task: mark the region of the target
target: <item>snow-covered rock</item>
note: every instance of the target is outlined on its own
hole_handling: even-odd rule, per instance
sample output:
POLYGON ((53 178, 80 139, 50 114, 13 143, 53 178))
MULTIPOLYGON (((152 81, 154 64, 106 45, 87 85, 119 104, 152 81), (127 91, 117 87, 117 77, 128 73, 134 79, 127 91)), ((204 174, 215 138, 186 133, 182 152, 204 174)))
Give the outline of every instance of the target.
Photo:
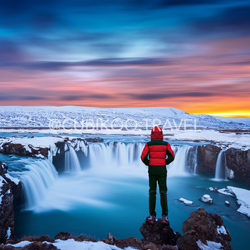
POLYGON ((249 218, 250 216, 250 190, 248 190, 236 187, 231 186, 227 186, 227 187, 230 192, 234 193, 237 199, 237 202, 240 206, 238 210, 236 210, 240 213, 247 215, 249 218))
POLYGON ((190 205, 193 204, 193 201, 190 201, 186 199, 182 198, 181 198, 178 200, 182 202, 186 205, 190 205))
POLYGON ((227 176, 230 180, 234 178, 234 171, 231 169, 227 168, 227 176))
MULTIPOLYGON (((121 248, 111 245, 105 243, 100 241, 96 242, 88 241, 76 241, 73 239, 62 240, 58 239, 53 243, 45 241, 44 240, 43 244, 50 244, 54 245, 57 249, 64 250, 68 250, 72 249, 77 250, 90 250, 88 249, 95 250, 122 250, 121 248)), ((33 242, 27 241, 21 241, 21 242, 14 244, 8 244, 6 245, 14 247, 18 248, 21 247, 25 247, 31 244, 33 242)), ((131 247, 127 247, 123 249, 126 250, 135 250, 135 248, 131 247)))
POLYGON ((14 136, 12 137, 4 138, 0 138, 0 153, 4 153, 20 155, 27 156, 32 156, 44 158, 48 158, 52 162, 54 157, 58 154, 62 153, 68 150, 70 145, 77 151, 82 150, 85 155, 87 154, 87 141, 81 138, 73 137, 54 136, 40 137, 22 137, 14 136))
POLYGON ((179 250, 194 249, 212 250, 223 249, 232 250, 231 245, 231 241, 232 239, 230 233, 227 228, 226 228, 222 219, 219 215, 215 214, 209 213, 203 208, 200 208, 190 214, 190 216, 183 224, 182 231, 183 229, 183 235, 177 241, 177 246, 179 250))
POLYGON ((14 194, 20 194, 21 188, 21 184, 16 178, 12 178, 7 172, 7 167, 1 160, 0 162, 0 243, 5 243, 7 239, 8 240, 14 238, 14 226, 13 228, 14 222, 14 207, 13 203, 14 199, 14 194))
POLYGON ((230 192, 231 191, 225 188, 221 188, 223 189, 218 189, 217 191, 222 194, 231 196, 235 196, 230 192))
POLYGON ((212 204, 213 203, 213 199, 209 196, 211 195, 205 194, 200 198, 201 201, 205 203, 209 203, 212 204))
POLYGON ((207 245, 201 242, 201 240, 199 240, 196 242, 198 246, 201 250, 219 250, 223 249, 223 247, 221 243, 219 243, 211 241, 206 241, 207 245))
POLYGON ((227 235, 227 232, 224 226, 222 224, 221 226, 217 225, 217 230, 218 234, 223 234, 227 235))
POLYGON ((209 187, 208 190, 212 192, 217 192, 218 190, 218 188, 216 187, 209 187))
POLYGON ((226 206, 230 206, 230 202, 226 200, 225 203, 226 206))

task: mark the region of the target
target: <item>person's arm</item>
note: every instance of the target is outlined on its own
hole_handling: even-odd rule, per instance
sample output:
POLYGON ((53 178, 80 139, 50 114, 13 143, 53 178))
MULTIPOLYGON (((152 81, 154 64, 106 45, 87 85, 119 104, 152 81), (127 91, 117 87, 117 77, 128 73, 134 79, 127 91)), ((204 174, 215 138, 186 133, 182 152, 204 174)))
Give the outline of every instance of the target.
POLYGON ((146 145, 145 145, 141 155, 141 159, 144 164, 148 166, 149 164, 148 153, 149 155, 149 148, 147 142, 146 145))
POLYGON ((167 152, 168 158, 166 160, 166 165, 170 164, 174 159, 175 157, 174 153, 169 143, 168 142, 167 152))

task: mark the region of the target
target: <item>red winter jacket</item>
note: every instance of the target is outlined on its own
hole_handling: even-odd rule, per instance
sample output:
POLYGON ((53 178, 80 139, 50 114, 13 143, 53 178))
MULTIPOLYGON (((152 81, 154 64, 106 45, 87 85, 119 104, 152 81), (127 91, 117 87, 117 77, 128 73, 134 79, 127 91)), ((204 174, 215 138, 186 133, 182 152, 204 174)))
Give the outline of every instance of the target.
POLYGON ((141 159, 143 163, 149 166, 165 166, 169 164, 173 161, 175 157, 174 152, 173 152, 169 143, 165 141, 163 141, 163 135, 162 130, 160 127, 156 126, 152 129, 151 134, 151 141, 147 143, 145 145, 141 155, 141 159), (149 161, 148 158, 148 154, 149 156, 149 161), (168 156, 167 160, 166 156, 168 156))

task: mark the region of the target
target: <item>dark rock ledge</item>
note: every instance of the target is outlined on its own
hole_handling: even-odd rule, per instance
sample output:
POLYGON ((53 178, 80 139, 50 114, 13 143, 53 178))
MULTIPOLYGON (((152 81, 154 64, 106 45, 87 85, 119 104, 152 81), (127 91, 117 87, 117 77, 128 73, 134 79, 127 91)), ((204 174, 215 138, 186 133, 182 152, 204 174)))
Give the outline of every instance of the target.
POLYGON ((13 240, 14 238, 14 198, 19 198, 21 195, 21 182, 9 176, 7 172, 8 167, 1 161, 0 162, 0 243, 4 243, 8 240, 13 240))
MULTIPOLYGON (((183 237, 178 233, 173 231, 171 227, 162 225, 160 218, 154 225, 150 225, 145 222, 141 225, 140 231, 143 236, 143 239, 139 239, 135 237, 129 237, 125 239, 117 239, 112 235, 108 233, 107 239, 103 239, 102 242, 111 245, 115 245, 122 249, 129 246, 142 250, 150 249, 153 250, 176 250, 178 246, 178 250, 197 250, 201 249, 199 245, 204 247, 204 245, 208 246, 211 242, 215 242, 220 245, 223 250, 232 250, 231 245, 231 237, 229 232, 224 225, 222 218, 219 215, 207 213, 203 208, 199 208, 199 209, 191 213, 190 217, 183 223, 183 237)), ((72 236, 70 233, 62 232, 56 235, 54 239, 52 239, 48 236, 34 237, 29 236, 17 241, 10 239, 6 243, 14 244, 26 240, 32 242, 32 243, 25 247, 17 248, 7 245, 0 245, 0 249, 10 250, 21 249, 33 250, 35 249, 39 250, 58 249, 52 244, 58 239, 64 240, 73 239, 77 241, 89 241, 96 242, 97 240, 82 235, 80 236, 72 236)))

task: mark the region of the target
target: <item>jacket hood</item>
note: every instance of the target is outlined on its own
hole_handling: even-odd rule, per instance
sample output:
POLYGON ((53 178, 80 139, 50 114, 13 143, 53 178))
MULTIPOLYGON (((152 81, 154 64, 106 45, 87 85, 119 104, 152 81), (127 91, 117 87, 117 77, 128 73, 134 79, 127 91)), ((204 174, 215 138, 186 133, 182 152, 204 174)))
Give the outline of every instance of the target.
POLYGON ((163 134, 162 130, 159 126, 155 126, 151 131, 151 140, 163 140, 163 134))

